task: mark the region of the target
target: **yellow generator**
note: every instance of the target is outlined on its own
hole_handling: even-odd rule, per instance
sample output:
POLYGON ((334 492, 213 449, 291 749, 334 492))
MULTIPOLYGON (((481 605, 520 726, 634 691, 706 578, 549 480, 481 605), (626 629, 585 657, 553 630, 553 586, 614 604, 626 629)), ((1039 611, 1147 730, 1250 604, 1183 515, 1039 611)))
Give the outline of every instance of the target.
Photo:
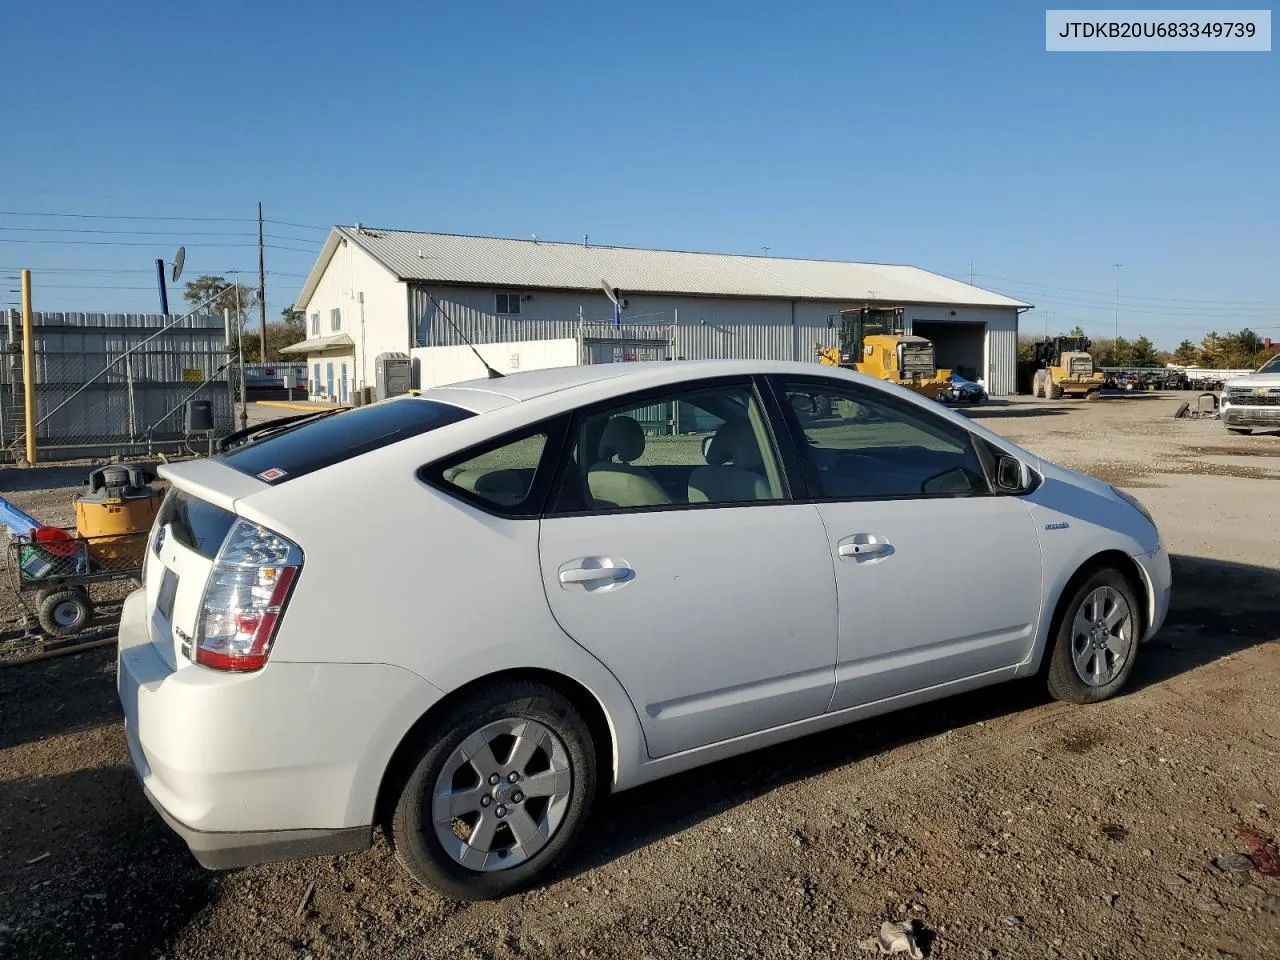
POLYGON ((1097 401, 1106 377, 1095 369, 1093 358, 1089 352, 1091 342, 1088 338, 1060 336, 1037 341, 1035 345, 1036 360, 1040 368, 1035 371, 1033 381, 1033 397, 1057 400, 1064 396, 1075 396, 1097 401))
POLYGON ((924 338, 903 333, 903 309, 899 307, 867 307, 842 311, 838 346, 817 345, 817 356, 821 364, 846 368, 905 387, 932 399, 939 399, 951 389, 951 370, 937 370, 933 343, 924 338))
POLYGON ((135 464, 106 466, 92 472, 87 481, 89 491, 74 501, 77 532, 79 536, 87 539, 90 554, 109 570, 141 566, 145 553, 147 536, 159 511, 164 494, 150 485, 157 477, 149 468, 135 464))

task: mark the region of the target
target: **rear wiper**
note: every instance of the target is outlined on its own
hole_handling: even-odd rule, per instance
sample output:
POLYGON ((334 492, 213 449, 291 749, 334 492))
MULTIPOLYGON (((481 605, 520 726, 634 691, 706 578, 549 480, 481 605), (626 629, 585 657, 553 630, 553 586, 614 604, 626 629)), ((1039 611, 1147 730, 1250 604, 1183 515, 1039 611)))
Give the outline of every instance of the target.
POLYGON ((245 446, 336 414, 348 408, 338 408, 276 419, 237 430, 219 439, 216 445, 218 452, 224 452, 235 447, 245 446))

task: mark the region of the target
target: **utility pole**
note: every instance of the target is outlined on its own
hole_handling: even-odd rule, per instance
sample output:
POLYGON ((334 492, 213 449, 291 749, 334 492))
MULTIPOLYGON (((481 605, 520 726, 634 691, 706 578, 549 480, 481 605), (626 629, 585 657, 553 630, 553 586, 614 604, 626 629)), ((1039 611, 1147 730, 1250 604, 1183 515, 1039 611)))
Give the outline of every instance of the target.
POLYGON ((974 265, 971 260, 969 267, 969 284, 971 287, 974 283, 974 265))
POLYGON ((258 261, 259 273, 258 296, 260 311, 260 358, 264 365, 267 361, 267 344, 266 321, 267 306, 265 296, 265 278, 263 232, 263 215, 262 204, 259 200, 257 205, 258 219, 258 261))

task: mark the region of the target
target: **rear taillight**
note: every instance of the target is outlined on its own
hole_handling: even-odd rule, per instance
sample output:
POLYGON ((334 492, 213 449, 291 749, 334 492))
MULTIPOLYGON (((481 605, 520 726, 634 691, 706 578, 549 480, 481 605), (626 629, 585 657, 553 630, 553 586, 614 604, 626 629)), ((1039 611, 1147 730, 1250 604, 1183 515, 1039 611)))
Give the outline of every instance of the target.
POLYGON ((216 669, 232 671, 253 671, 265 665, 281 614, 302 564, 302 555, 297 545, 276 533, 244 519, 238 519, 230 529, 216 559, 206 586, 197 631, 195 658, 197 663, 216 669))

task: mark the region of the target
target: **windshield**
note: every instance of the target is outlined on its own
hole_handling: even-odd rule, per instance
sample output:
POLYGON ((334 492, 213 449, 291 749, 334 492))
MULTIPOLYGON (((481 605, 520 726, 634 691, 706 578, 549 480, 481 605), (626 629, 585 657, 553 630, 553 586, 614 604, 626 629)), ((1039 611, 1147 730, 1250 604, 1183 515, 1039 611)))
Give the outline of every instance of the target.
POLYGON ((1280 373, 1280 353, 1271 358, 1258 369, 1257 373, 1280 373))

